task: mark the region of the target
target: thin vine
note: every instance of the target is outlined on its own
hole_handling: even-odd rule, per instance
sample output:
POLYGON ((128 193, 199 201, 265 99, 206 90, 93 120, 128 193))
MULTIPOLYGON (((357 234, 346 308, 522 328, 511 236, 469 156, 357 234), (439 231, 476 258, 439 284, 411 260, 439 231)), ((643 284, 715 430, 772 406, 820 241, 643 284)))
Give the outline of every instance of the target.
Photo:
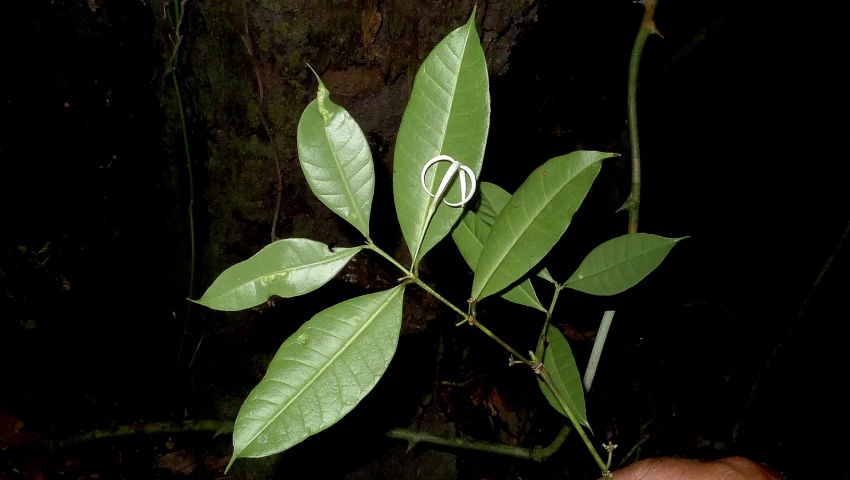
MULTIPOLYGON (((173 5, 174 9, 172 21, 175 29, 173 38, 169 36, 173 44, 173 51, 165 75, 171 74, 172 82, 180 119, 187 170, 188 182, 188 195, 189 199, 188 206, 190 255, 188 298, 194 298, 194 292, 196 248, 195 241, 194 203, 194 179, 185 114, 178 81, 177 68, 179 53, 179 48, 182 42, 182 36, 180 32, 186 5, 189 0, 184 0, 179 4, 174 0, 173 5)), ((181 363, 185 340, 188 332, 189 324, 189 315, 191 311, 191 302, 187 302, 187 309, 183 332, 178 353, 177 364, 178 368, 181 363)))

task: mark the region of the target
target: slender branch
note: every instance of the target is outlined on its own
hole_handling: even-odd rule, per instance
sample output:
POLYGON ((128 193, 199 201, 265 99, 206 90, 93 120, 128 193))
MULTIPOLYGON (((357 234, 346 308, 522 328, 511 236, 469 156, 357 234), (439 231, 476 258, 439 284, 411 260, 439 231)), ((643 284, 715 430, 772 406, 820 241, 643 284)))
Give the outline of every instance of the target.
POLYGON ((485 334, 497 342, 520 361, 530 366, 534 365, 529 359, 519 353, 505 342, 475 319, 475 317, 462 310, 450 302, 438 293, 385 252, 369 240, 365 247, 377 253, 392 263, 406 275, 404 278, 416 284, 421 288, 429 293, 464 318, 464 322, 468 322, 475 326, 485 334))
POLYGON ((498 343, 520 361, 529 366, 533 366, 536 364, 519 353, 482 324, 473 316, 469 317, 469 322, 476 327, 486 335, 498 343))
POLYGON ((564 399, 562 393, 557 389, 544 366, 540 370, 540 377, 551 391, 575 428, 598 465, 605 476, 608 472, 606 464, 602 459, 587 436, 571 409, 564 399))
POLYGON ((552 318, 555 306, 559 296, 559 294, 563 287, 559 284, 555 284, 555 290, 548 310, 546 316, 542 330, 539 337, 535 352, 536 357, 542 359, 544 354, 546 337, 551 318, 552 318))
POLYGON ((427 284, 417 277, 411 277, 412 281, 443 303, 449 307, 454 311, 465 318, 467 317, 467 313, 450 302, 430 287, 427 284))
POLYGON ((245 46, 258 84, 259 100, 258 116, 271 145, 272 153, 276 168, 277 175, 275 208, 274 213, 271 230, 271 242, 277 241, 276 230, 281 209, 283 188, 281 163, 279 158, 277 145, 264 113, 264 87, 256 59, 255 59, 249 33, 247 10, 244 3, 243 8, 244 28, 245 32, 242 39, 245 46))
POLYGON ((365 247, 377 253, 392 263, 404 273, 406 279, 408 279, 426 291, 460 315, 466 318, 467 316, 466 312, 457 307, 442 296, 420 279, 414 275, 411 271, 404 267, 391 256, 378 247, 369 240, 365 247))
POLYGON ((231 431, 235 422, 220 420, 188 420, 181 423, 167 422, 123 425, 112 428, 95 430, 67 438, 56 440, 45 440, 34 445, 35 447, 52 449, 81 444, 96 440, 107 439, 142 434, 176 434, 190 432, 218 432, 231 431))
POLYGON ((384 258, 389 261, 403 272, 407 277, 413 277, 410 271, 398 262, 391 256, 378 247, 368 238, 368 242, 365 248, 370 249, 384 258))
POLYGON ((167 63, 167 68, 163 76, 163 78, 176 69, 179 49, 182 41, 182 36, 180 33, 180 28, 183 18, 183 13, 188 0, 182 0, 181 4, 178 7, 177 0, 172 0, 174 6, 175 38, 172 40, 173 46, 172 54, 167 63))
POLYGON ((815 278, 814 283, 810 286, 802 303, 796 314, 797 323, 792 323, 785 333, 784 337, 771 351, 764 366, 758 374, 751 387, 747 402, 732 432, 732 439, 733 445, 737 445, 742 427, 748 419, 751 410, 758 398, 758 392, 766 376, 773 367, 775 362, 790 339, 794 338, 800 327, 799 322, 804 315, 808 306, 834 262, 841 252, 850 235, 850 222, 848 222, 841 236, 837 241, 822 267, 815 278))
POLYGON ((400 428, 392 429, 386 433, 386 437, 407 441, 410 449, 420 443, 427 443, 444 447, 498 454, 533 461, 542 462, 559 450, 572 429, 567 424, 562 429, 549 445, 545 447, 539 446, 528 448, 513 446, 497 443, 473 440, 457 437, 450 437, 432 434, 409 429, 400 428))
MULTIPOLYGON (((186 4, 188 0, 183 0, 178 7, 177 0, 173 0, 174 10, 175 34, 174 49, 166 74, 171 73, 173 87, 177 103, 183 139, 184 151, 187 168, 189 196, 188 212, 189 222, 190 252, 190 273, 188 293, 188 298, 194 298, 195 260, 196 256, 194 210, 194 179, 185 114, 176 71, 179 49, 182 38, 180 31, 186 4)), ((181 363, 185 340, 189 330, 189 315, 191 311, 192 302, 187 302, 187 311, 177 359, 177 369, 181 363)))
POLYGON ((660 34, 653 19, 658 0, 641 0, 640 2, 645 8, 642 23, 633 46, 629 67, 628 84, 628 122, 631 150, 632 168, 631 191, 627 200, 620 210, 629 210, 629 233, 637 233, 638 229, 639 212, 641 195, 641 164, 637 117, 637 93, 639 68, 642 54, 646 41, 651 34, 660 34))

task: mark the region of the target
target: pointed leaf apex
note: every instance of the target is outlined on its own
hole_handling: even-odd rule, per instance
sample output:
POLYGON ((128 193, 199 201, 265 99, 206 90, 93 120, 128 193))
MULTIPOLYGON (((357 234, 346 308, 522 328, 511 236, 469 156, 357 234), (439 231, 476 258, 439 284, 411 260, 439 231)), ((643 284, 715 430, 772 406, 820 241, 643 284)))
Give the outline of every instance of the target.
POLYGON ((316 78, 318 82, 320 90, 325 88, 321 79, 317 72, 315 71, 311 65, 307 64, 306 65, 314 75, 316 78))
POLYGON ((236 452, 234 450, 234 454, 232 455, 230 460, 227 465, 225 469, 225 475, 227 474, 229 470, 232 466, 235 461, 238 457, 236 452))
POLYGON ((329 98, 329 91, 324 85, 320 77, 314 69, 308 64, 306 64, 316 77, 318 82, 316 101, 319 112, 326 127, 330 125, 331 117, 330 107, 334 105, 329 98))

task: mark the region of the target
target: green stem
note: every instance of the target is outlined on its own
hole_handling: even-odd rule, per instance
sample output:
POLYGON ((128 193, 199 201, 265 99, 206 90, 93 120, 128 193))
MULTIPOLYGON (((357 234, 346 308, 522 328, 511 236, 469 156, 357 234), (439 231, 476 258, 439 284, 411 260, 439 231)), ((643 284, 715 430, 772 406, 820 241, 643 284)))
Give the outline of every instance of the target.
POLYGON ((190 432, 216 432, 226 429, 231 430, 233 425, 233 421, 211 420, 188 420, 181 423, 167 422, 126 425, 118 426, 114 428, 95 430, 61 440, 46 440, 38 443, 33 446, 52 449, 85 443, 95 440, 107 439, 140 434, 176 434, 190 432))
POLYGON ((417 277, 411 277, 411 280, 418 285, 418 286, 426 291, 443 303, 449 307, 454 311, 465 318, 467 318, 468 314, 447 300, 434 290, 427 285, 427 284, 417 277))
POLYGON ((533 366, 535 362, 533 362, 515 350, 486 327, 479 322, 473 315, 470 319, 471 324, 475 326, 486 335, 498 343, 520 361, 529 366, 533 366))
POLYGON ((392 429, 386 433, 386 437, 407 441, 410 448, 420 443, 427 443, 444 447, 498 454, 528 460, 542 462, 555 453, 561 447, 571 430, 569 426, 565 425, 549 445, 545 447, 537 446, 532 449, 501 444, 467 439, 463 438, 442 436, 414 430, 401 428, 392 429))
POLYGON ((549 388, 575 428, 598 465, 602 469, 603 474, 608 471, 605 463, 595 449, 569 406, 564 399, 560 391, 555 386, 545 367, 540 369, 540 376, 549 388))
POLYGON ((475 318, 462 310, 450 302, 438 293, 385 252, 369 240, 365 248, 372 250, 392 263, 406 275, 405 278, 416 284, 463 317, 473 325, 502 346, 518 359, 529 366, 534 364, 524 356, 520 354, 479 322, 475 318))
POLYGON ((403 266, 392 257, 374 244, 371 239, 367 239, 367 244, 365 248, 369 249, 373 251, 389 261, 403 272, 407 276, 412 278, 413 276, 409 270, 403 266))
POLYGON ((429 293, 463 317, 467 316, 466 312, 465 312, 447 300, 408 270, 389 255, 369 240, 365 247, 377 253, 392 263, 404 273, 405 277, 429 293))
POLYGON ((176 71, 172 71, 172 76, 173 84, 178 106, 178 110, 181 123, 188 176, 189 202, 188 209, 190 236, 190 269, 189 298, 194 298, 195 251, 195 232, 193 207, 194 203, 194 187, 193 172, 189 149, 189 143, 186 126, 185 116, 176 71))
POLYGON ((545 340, 550 322, 553 315, 554 309, 559 296, 560 291, 563 289, 563 286, 556 284, 554 293, 545 319, 543 328, 539 337, 535 352, 536 358, 542 359, 543 357, 545 345, 545 340))
POLYGON ((646 41, 651 34, 659 34, 653 18, 657 0, 644 0, 638 3, 644 4, 645 10, 642 22, 632 49, 628 78, 628 121, 631 151, 632 168, 631 189, 630 195, 622 208, 629 211, 629 233, 637 233, 638 227, 639 213, 641 194, 641 164, 637 117, 637 100, 638 74, 642 54, 646 41))
MULTIPOLYGON (((194 178, 189 146, 189 142, 186 124, 186 120, 177 75, 178 50, 180 39, 179 27, 182 19, 178 1, 174 0, 175 45, 175 49, 171 66, 171 74, 174 91, 177 103, 183 139, 184 152, 186 160, 188 180, 189 200, 188 206, 190 253, 190 272, 188 298, 194 298, 195 262, 196 255, 194 213, 194 178)), ((183 333, 178 354, 177 364, 179 369, 185 340, 189 326, 189 318, 192 302, 187 302, 187 310, 183 333)))

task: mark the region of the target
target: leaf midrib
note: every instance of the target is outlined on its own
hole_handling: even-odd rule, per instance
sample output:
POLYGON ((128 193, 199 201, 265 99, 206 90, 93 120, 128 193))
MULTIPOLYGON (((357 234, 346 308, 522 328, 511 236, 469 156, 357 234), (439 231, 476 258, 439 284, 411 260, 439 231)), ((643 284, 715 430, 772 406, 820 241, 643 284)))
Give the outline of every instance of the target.
MULTIPOLYGON (((585 277, 570 281, 565 282, 564 286, 569 286, 576 283, 585 281, 589 279, 600 275, 619 266, 629 262, 637 258, 645 255, 656 250, 667 246, 667 244, 651 248, 642 252, 638 254, 625 259, 621 262, 615 264, 609 267, 607 267, 585 277)), ((672 242, 674 244, 680 240, 676 238, 676 242, 672 242)))
MULTIPOLYGON (((543 205, 526 224, 521 234, 515 237, 508 248, 504 249, 504 253, 494 265, 495 265, 489 273, 487 279, 482 286, 476 298, 480 297, 480 295, 489 284, 498 268, 507 256, 509 252, 513 250, 518 241, 526 235, 528 226, 536 219, 555 197, 559 195, 564 188, 572 181, 587 169, 591 164, 584 167, 579 172, 574 175, 559 188, 543 203, 543 205)), ((511 200, 517 197, 515 193, 511 200)), ((510 201, 509 202, 504 208, 508 208, 510 201)), ((536 170, 532 175, 538 171, 536 170)))
POLYGON ((371 325, 378 316, 384 310, 400 291, 403 291, 403 286, 395 287, 395 291, 383 301, 380 307, 351 337, 312 377, 303 387, 298 390, 286 404, 281 407, 278 411, 245 445, 240 451, 240 453, 254 442, 271 424, 275 422, 280 415, 311 386, 317 378, 319 378, 329 366, 335 362, 338 357, 344 353, 351 344, 364 332, 367 327, 371 325))
MULTIPOLYGON (((336 149, 331 141, 327 126, 322 121, 322 129, 324 133, 334 160, 334 163, 337 169, 347 194, 350 199, 355 212, 357 223, 361 226, 365 226, 365 231, 360 230, 368 239, 369 223, 363 223, 365 219, 363 216, 357 201, 352 192, 345 173, 342 168, 336 149)), ((349 120, 354 120, 344 110, 342 124, 333 132, 335 133, 342 129, 343 125, 349 120)), ((350 141, 358 132, 354 132, 348 141, 350 141)), ((317 109, 319 109, 318 100, 317 98, 317 109)), ((336 112, 333 116, 341 112, 336 112)), ((326 99, 330 102, 330 98, 326 99)))
MULTIPOLYGON (((457 72, 455 76, 447 110, 449 114, 440 134, 440 143, 437 155, 443 154, 443 146, 445 141, 447 128, 452 115, 452 110, 457 91, 457 86, 463 65, 463 58, 465 54, 470 34, 470 26, 467 24, 460 55, 457 72)), ((415 251, 410 254, 418 256, 430 222, 428 218, 432 205, 436 199, 428 195, 424 210, 424 215, 420 216, 420 227, 417 236, 417 242, 415 251)), ((439 167, 437 166, 428 186, 430 192, 433 188, 439 167)), ((414 265, 416 264, 417 258, 412 259, 414 265)), ((432 82, 436 84, 436 79, 431 79, 432 82)), ((433 210, 435 215, 438 207, 433 210)), ((447 44, 446 49, 451 51, 447 44)))
MULTIPOLYGON (((234 292, 246 284, 255 282, 266 276, 284 272, 288 273, 296 270, 319 266, 338 260, 346 256, 352 249, 361 248, 363 247, 350 247, 343 251, 333 252, 333 255, 316 262, 272 271, 253 278, 241 284, 238 287, 230 289, 213 297, 208 297, 208 301, 216 300, 224 296, 234 292)), ((203 296, 200 300, 206 300, 203 296)), ((356 250, 352 255, 357 253, 356 250)))

